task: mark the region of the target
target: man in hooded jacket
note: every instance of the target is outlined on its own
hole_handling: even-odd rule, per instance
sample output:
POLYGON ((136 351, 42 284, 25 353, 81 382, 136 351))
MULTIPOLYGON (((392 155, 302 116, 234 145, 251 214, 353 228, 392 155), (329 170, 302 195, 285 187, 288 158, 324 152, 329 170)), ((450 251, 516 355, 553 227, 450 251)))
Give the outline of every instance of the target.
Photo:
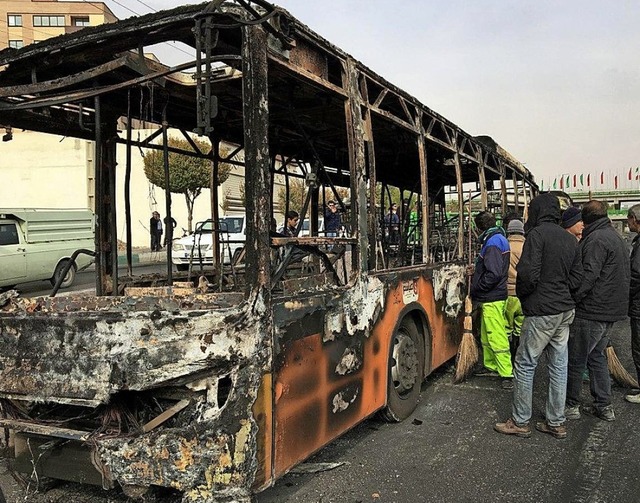
POLYGON ((502 379, 502 388, 511 390, 513 375, 509 342, 506 330, 506 320, 505 316, 507 293, 507 282, 509 266, 510 248, 503 229, 496 225, 496 220, 492 213, 484 211, 475 216, 476 227, 482 234, 478 237, 482 244, 482 248, 476 260, 475 269, 471 285, 471 299, 481 304, 481 342, 483 350, 483 362, 486 369, 491 372, 497 372, 502 379))
POLYGON ((569 326, 574 318, 574 304, 569 287, 569 277, 577 245, 576 239, 560 227, 560 204, 556 194, 544 193, 533 199, 529 207, 529 217, 525 225, 527 236, 517 268, 516 293, 520 300, 525 317, 515 361, 514 375, 515 383, 511 417, 504 422, 495 424, 494 429, 500 433, 525 437, 531 436, 532 396, 534 375, 541 353, 546 352, 548 359, 549 381, 548 396, 545 411, 546 421, 536 422, 536 429, 560 439, 566 437, 564 407, 566 392, 569 326))
POLYGON ((586 365, 589 372, 591 394, 594 400, 588 411, 599 418, 608 421, 616 420, 611 401, 611 381, 605 352, 609 341, 608 334, 615 321, 626 319, 628 310, 630 265, 627 247, 608 217, 606 204, 597 200, 591 200, 582 207, 582 219, 585 225, 571 273, 571 291, 576 304, 575 320, 571 326, 569 341, 569 360, 565 416, 570 419, 580 419, 580 394, 582 386, 582 376, 586 365))

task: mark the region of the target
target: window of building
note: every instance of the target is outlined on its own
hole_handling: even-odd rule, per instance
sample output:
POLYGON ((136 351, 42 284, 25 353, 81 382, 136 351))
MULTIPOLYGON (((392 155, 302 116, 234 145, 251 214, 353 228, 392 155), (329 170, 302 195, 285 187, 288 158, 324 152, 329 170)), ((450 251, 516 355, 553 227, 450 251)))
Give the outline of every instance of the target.
POLYGON ((88 16, 72 16, 71 18, 71 22, 72 26, 90 26, 90 21, 88 16))
POLYGON ((8 15, 8 26, 22 26, 22 16, 20 15, 8 15))
POLYGON ((50 26, 57 27, 65 27, 65 16, 61 16, 33 15, 33 26, 44 27, 50 26))
POLYGON ((24 44, 23 40, 9 40, 9 47, 17 49, 21 48, 25 45, 24 44))

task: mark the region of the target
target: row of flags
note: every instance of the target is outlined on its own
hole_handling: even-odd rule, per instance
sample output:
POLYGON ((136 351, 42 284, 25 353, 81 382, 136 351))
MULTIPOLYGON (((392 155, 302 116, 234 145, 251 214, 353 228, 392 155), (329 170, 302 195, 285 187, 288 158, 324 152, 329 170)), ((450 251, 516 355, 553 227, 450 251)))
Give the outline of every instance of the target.
MULTIPOLYGON (((614 189, 618 189, 622 184, 623 176, 616 174, 606 173, 601 171, 598 177, 597 173, 592 179, 592 174, 569 174, 557 176, 547 181, 542 180, 540 186, 541 191, 550 190, 568 190, 572 188, 576 189, 597 187, 604 188, 605 185, 610 186, 612 181, 614 189)), ((626 178, 629 181, 640 181, 640 167, 629 168, 626 178)))

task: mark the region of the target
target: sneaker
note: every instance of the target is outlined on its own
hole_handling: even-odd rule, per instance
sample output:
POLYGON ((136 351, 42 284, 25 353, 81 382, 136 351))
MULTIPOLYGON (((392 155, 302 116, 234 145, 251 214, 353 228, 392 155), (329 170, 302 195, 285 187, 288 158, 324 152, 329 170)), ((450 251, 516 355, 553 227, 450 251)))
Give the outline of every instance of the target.
POLYGON ((486 368, 487 367, 482 367, 473 373, 474 376, 483 377, 499 377, 499 373, 496 371, 491 370, 486 368))
POLYGON ((506 390, 510 390, 514 389, 513 378, 502 378, 501 383, 501 388, 506 390))
POLYGON ((567 432, 565 424, 556 426, 549 425, 546 421, 536 422, 536 428, 538 431, 552 435, 555 439, 565 439, 567 436, 567 432))
POLYGON ((529 424, 526 424, 522 426, 517 425, 513 419, 509 417, 505 422, 501 423, 496 423, 494 426, 494 430, 500 433, 507 435, 513 435, 524 438, 529 438, 531 435, 531 428, 529 424))
POLYGON ((612 405, 609 405, 602 408, 598 408, 594 406, 592 406, 585 408, 585 411, 605 421, 615 421, 615 415, 614 410, 612 405))
POLYGON ((578 420, 581 418, 580 407, 578 406, 574 406, 572 407, 566 406, 564 412, 566 419, 573 420, 578 420))
POLYGON ((640 393, 636 393, 638 394, 629 394, 625 395, 625 400, 628 402, 636 404, 640 404, 640 393))

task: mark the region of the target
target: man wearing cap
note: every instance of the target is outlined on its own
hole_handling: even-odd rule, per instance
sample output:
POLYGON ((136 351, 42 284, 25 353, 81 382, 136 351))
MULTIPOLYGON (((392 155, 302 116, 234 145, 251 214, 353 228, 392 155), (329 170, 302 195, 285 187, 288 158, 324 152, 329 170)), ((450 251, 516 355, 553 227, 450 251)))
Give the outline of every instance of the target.
POLYGON ((591 394, 593 398, 593 406, 585 410, 606 422, 615 420, 615 415, 611 402, 611 382, 605 350, 609 341, 608 334, 614 323, 627 317, 629 299, 630 269, 627 246, 612 225, 607 215, 607 206, 603 201, 591 200, 582 207, 582 216, 585 227, 571 271, 570 284, 572 296, 576 304, 575 319, 570 327, 569 346, 569 358, 565 415, 569 419, 580 419, 580 398, 583 373, 586 365, 589 372, 591 394))
POLYGON ((582 233, 584 228, 584 224, 582 220, 582 214, 580 210, 575 207, 571 206, 563 212, 561 222, 561 226, 571 234, 575 236, 579 242, 582 238, 582 233))
POLYGON ((510 252, 508 242, 501 227, 497 226, 494 215, 486 210, 476 214, 474 221, 477 228, 481 233, 479 239, 483 245, 476 260, 474 274, 472 279, 470 293, 473 301, 480 303, 481 313, 481 341, 483 352, 483 363, 488 372, 496 372, 502 379, 501 385, 503 389, 513 389, 513 374, 509 343, 506 331, 505 308, 508 295, 507 284, 510 252))
POLYGON ((516 351, 518 346, 521 329, 524 318, 520 301, 516 295, 516 282, 517 274, 516 267, 520 259, 525 240, 524 233, 524 225, 522 221, 518 219, 513 219, 508 224, 507 229, 508 239, 510 250, 510 263, 508 275, 508 295, 505 315, 507 323, 507 333, 510 343, 512 361, 514 360, 516 351))

